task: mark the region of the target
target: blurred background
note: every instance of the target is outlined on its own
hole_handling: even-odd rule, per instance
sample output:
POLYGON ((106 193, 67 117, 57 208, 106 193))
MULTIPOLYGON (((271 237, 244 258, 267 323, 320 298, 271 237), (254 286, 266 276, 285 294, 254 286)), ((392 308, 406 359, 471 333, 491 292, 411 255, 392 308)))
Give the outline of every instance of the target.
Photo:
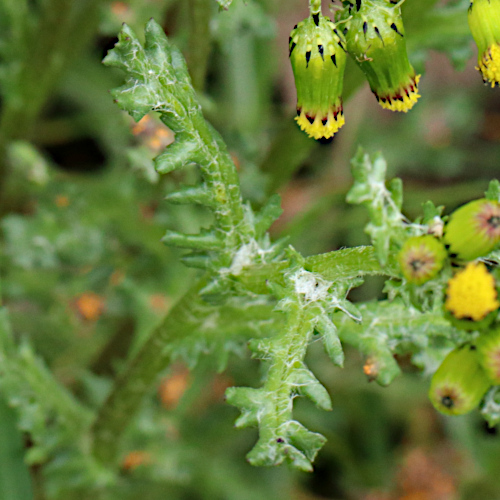
MULTIPOLYGON (((351 184, 349 161, 360 144, 369 152, 382 151, 389 164, 389 175, 404 179, 406 215, 417 217, 425 200, 446 206, 446 213, 483 193, 500 172, 500 90, 484 87, 476 66, 476 50, 467 28, 467 1, 407 0, 403 10, 410 60, 422 76, 419 103, 406 115, 380 109, 360 71, 351 63, 347 67, 344 98, 345 125, 331 143, 323 144, 308 138, 295 125, 295 90, 288 55, 288 35, 294 25, 308 15, 307 0, 237 0, 225 11, 213 0, 37 0, 0 0, 0 187, 2 299, 9 309, 15 335, 30 342, 62 383, 93 408, 102 403, 114 375, 192 282, 197 272, 181 265, 179 252, 160 243, 166 228, 195 232, 209 220, 203 208, 167 205, 162 199, 175 185, 198 178, 195 168, 159 178, 151 160, 175 138, 153 113, 136 124, 113 103, 108 91, 122 84, 123 74, 100 64, 124 21, 140 35, 147 20, 153 16, 185 55, 207 119, 223 134, 239 171, 244 195, 257 208, 275 191, 281 194, 284 213, 271 229, 274 238, 289 235, 290 243, 305 255, 370 243, 363 230, 368 218, 363 208, 345 205, 344 197, 351 184)), ((360 354, 348 351, 345 370, 334 368, 316 343, 310 348, 308 364, 332 395, 334 410, 325 414, 301 399, 296 405, 297 419, 329 438, 311 474, 250 467, 243 458, 256 439, 256 431, 232 428, 238 411, 224 404, 224 391, 229 385, 257 385, 261 368, 245 351, 218 375, 208 360, 191 371, 180 363, 170 369, 128 434, 119 481, 109 498, 132 499, 226 500, 283 499, 312 500, 499 500, 500 435, 476 414, 452 418, 437 415, 427 399, 428 382, 404 359, 398 360, 406 373, 386 389, 367 382, 360 354)), ((52 498, 46 490, 43 467, 30 467, 28 498, 52 498)), ((372 278, 350 295, 356 302, 382 298, 383 280, 372 278)), ((14 431, 15 417, 5 404, 0 405, 0 436, 14 431)), ((30 449, 29 439, 20 435, 23 449, 30 449)))

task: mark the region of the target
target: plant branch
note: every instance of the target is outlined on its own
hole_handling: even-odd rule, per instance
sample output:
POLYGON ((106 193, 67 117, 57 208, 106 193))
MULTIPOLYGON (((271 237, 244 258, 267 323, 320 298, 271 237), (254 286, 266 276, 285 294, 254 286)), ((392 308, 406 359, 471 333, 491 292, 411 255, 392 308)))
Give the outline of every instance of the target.
MULTIPOLYGON (((111 465, 116 461, 121 437, 125 431, 127 426, 138 410, 145 395, 150 392, 158 375, 169 366, 171 359, 171 346, 175 341, 192 336, 196 336, 204 320, 214 313, 214 309, 204 302, 198 293, 207 285, 208 277, 199 281, 177 304, 163 322, 152 334, 118 379, 106 401, 100 410, 93 427, 94 451, 97 458, 106 464, 111 465)), ((366 275, 392 273, 381 268, 371 247, 360 247, 309 257, 306 261, 306 269, 320 274, 327 280, 336 281, 366 275)), ((269 294, 266 282, 270 279, 277 283, 284 282, 283 272, 289 267, 289 262, 252 267, 239 276, 239 282, 252 293, 269 294)))

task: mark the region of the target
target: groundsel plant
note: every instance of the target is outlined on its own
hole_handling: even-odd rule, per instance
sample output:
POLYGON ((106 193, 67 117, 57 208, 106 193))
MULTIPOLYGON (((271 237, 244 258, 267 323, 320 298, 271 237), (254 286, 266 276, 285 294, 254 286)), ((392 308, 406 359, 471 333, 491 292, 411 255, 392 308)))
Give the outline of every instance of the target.
MULTIPOLYGON (((265 329, 253 324, 248 344, 253 356, 266 362, 266 375, 260 388, 229 388, 226 401, 241 411, 236 427, 258 426, 260 439, 247 456, 252 465, 278 465, 285 462, 301 470, 309 470, 325 439, 293 418, 293 400, 300 395, 308 398, 322 410, 332 410, 331 397, 305 362, 306 351, 314 336, 320 337, 333 364, 343 366, 343 344, 354 344, 367 358, 369 376, 385 386, 400 372, 393 354, 410 352, 416 364, 429 371, 421 352, 437 344, 450 348, 475 341, 486 316, 494 322, 499 307, 494 276, 482 263, 459 267, 472 257, 487 257, 500 241, 499 193, 498 183, 493 182, 484 201, 472 202, 472 209, 459 209, 446 227, 439 208, 427 203, 422 218, 412 223, 401 213, 402 185, 398 178, 386 183, 386 163, 381 155, 370 156, 360 150, 352 162, 354 184, 347 196, 348 203, 365 205, 371 218, 366 228, 374 247, 352 248, 306 258, 282 242, 271 242, 266 231, 281 212, 276 195, 257 213, 243 202, 234 165, 219 135, 204 119, 180 53, 168 41, 160 27, 152 19, 146 27, 144 46, 126 25, 117 44, 103 62, 123 70, 128 78, 124 86, 112 92, 116 103, 139 121, 150 109, 159 113, 162 121, 176 134, 175 142, 155 159, 157 171, 164 175, 191 162, 199 165, 202 184, 183 188, 166 196, 171 203, 197 203, 209 207, 213 213, 214 227, 195 235, 167 232, 163 242, 191 250, 183 259, 186 265, 206 269, 203 276, 188 297, 178 304, 171 315, 198 316, 198 322, 227 306, 239 307, 242 313, 253 307, 267 307, 270 314, 265 329), (357 307, 346 298, 349 291, 363 282, 363 275, 386 274, 389 301, 357 307), (467 311, 473 301, 466 295, 471 287, 453 288, 454 279, 474 265, 488 275, 488 284, 475 274, 466 278, 480 289, 482 310, 467 311), (391 316, 390 325, 372 319, 379 309, 391 316), (459 246, 463 234, 471 234, 463 251, 445 250, 459 246), (459 219, 460 235, 454 230, 459 219)), ((245 328, 230 338, 204 338, 194 328, 191 335, 177 339, 168 316, 164 325, 152 334, 108 398, 93 427, 95 453, 103 462, 113 462, 117 442, 115 430, 128 424, 143 390, 170 361, 181 355, 192 365, 205 345, 215 353, 222 369, 227 356, 245 334, 245 328)), ((323 68, 323 64, 338 68, 344 48, 334 24, 322 19, 316 2, 311 2, 310 25, 298 25, 291 37, 291 56, 303 52, 304 61, 295 63, 296 75, 314 88, 316 80, 341 78, 343 73, 323 68), (302 36, 314 37, 317 29, 318 39, 303 42, 302 36)), ((407 76, 376 94, 379 100, 398 101, 407 108, 394 105, 391 109, 407 111, 416 101, 416 75, 406 61, 407 76)), ((393 40, 403 39, 403 29, 392 12, 401 6, 368 1, 345 5, 346 19, 352 24, 357 12, 389 11, 385 20, 393 40)), ((311 93, 309 107, 324 98, 331 103, 322 108, 327 123, 319 123, 316 116, 311 124, 315 132, 340 116, 328 106, 339 106, 335 96, 311 93)), ((484 376, 477 388, 457 385, 464 394, 475 390, 473 404, 464 405, 468 411, 477 405, 492 383, 484 376)), ((464 412, 449 393, 433 398, 437 380, 431 388, 431 398, 437 407, 453 408, 454 413, 464 412)), ((381 55, 381 64, 402 75, 398 62, 381 55)), ((383 37, 376 16, 369 24, 378 39, 383 37)), ((383 52, 390 43, 383 40, 377 50, 383 52)), ((454 373, 443 364, 447 378, 454 373)), ((483 374, 479 360, 473 368, 483 374)))
MULTIPOLYGON (((168 192, 166 202, 179 205, 198 205, 209 209, 213 224, 195 235, 166 229, 164 244, 186 250, 181 262, 200 273, 188 292, 139 346, 124 366, 95 413, 80 403, 56 381, 27 344, 15 344, 5 308, 0 316, 0 386, 20 414, 33 442, 27 460, 32 464, 45 464, 47 475, 67 476, 48 492, 55 499, 77 484, 102 489, 114 484, 124 435, 161 373, 180 358, 191 368, 209 357, 222 372, 230 356, 246 356, 246 347, 262 364, 264 373, 260 387, 229 387, 225 401, 239 410, 236 428, 257 427, 258 439, 246 456, 253 466, 286 465, 308 472, 327 438, 300 423, 294 416, 294 399, 305 396, 322 411, 331 411, 336 403, 305 361, 308 347, 319 340, 333 365, 343 367, 345 346, 359 350, 366 362, 358 369, 382 386, 390 384, 401 372, 396 356, 406 356, 427 376, 431 376, 429 398, 438 411, 454 416, 478 409, 490 425, 500 422, 499 369, 500 335, 498 284, 500 277, 500 183, 492 181, 484 196, 459 208, 446 218, 442 208, 426 202, 421 217, 411 221, 402 213, 403 187, 400 179, 386 180, 387 163, 381 153, 369 154, 360 148, 352 161, 353 184, 347 196, 348 203, 365 207, 370 219, 365 229, 372 244, 305 257, 284 240, 272 241, 268 229, 281 213, 279 195, 273 195, 257 210, 243 199, 237 169, 221 136, 205 118, 182 55, 155 20, 148 21, 143 40, 127 25, 122 26, 118 42, 105 58, 103 64, 123 71, 125 83, 111 92, 115 103, 136 121, 154 111, 176 137, 154 160, 157 175, 166 176, 193 164, 199 168, 199 182, 168 192), (385 277, 385 300, 353 304, 348 294, 372 274, 385 277), (55 424, 48 432, 43 424, 49 420, 55 424)), ((310 1, 310 17, 298 23, 291 33, 289 51, 298 91, 297 125, 314 139, 331 138, 344 124, 342 101, 344 70, 348 56, 360 67, 380 105, 386 110, 408 112, 418 103, 420 77, 409 62, 400 2, 385 0, 341 1, 332 20, 322 15, 320 1, 310 1)), ((485 23, 500 11, 500 0, 474 0, 469 7, 469 23, 480 50, 479 69, 488 85, 498 85, 499 41, 494 29, 481 31, 485 23)), ((217 0, 222 10, 232 2, 217 0)))

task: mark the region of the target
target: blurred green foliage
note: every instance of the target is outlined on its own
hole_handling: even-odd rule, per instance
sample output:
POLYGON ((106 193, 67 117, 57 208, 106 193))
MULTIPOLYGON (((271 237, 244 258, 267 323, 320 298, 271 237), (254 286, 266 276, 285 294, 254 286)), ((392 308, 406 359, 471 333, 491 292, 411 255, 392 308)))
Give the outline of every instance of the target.
MULTIPOLYGON (((429 311, 415 320, 402 305, 373 307, 368 301, 385 298, 381 277, 370 277, 349 295, 373 327, 368 332, 376 354, 389 365, 389 380, 402 369, 403 375, 386 388, 367 383, 359 351, 346 347, 344 369, 334 366, 313 335, 306 361, 332 398, 332 412, 319 411, 306 400, 296 399, 293 414, 306 428, 327 437, 311 474, 281 468, 254 468, 243 458, 257 440, 255 429, 234 430, 237 410, 224 403, 224 390, 231 386, 260 387, 265 370, 247 354, 246 339, 285 331, 284 319, 272 310, 275 302, 252 296, 224 304, 215 315, 208 304, 218 296, 205 288, 205 302, 198 299, 198 288, 186 299, 199 305, 200 318, 175 316, 171 325, 180 326, 176 360, 151 386, 138 388, 143 395, 140 411, 117 446, 120 464, 113 468, 105 467, 91 454, 90 426, 115 382, 173 306, 194 284, 199 272, 180 263, 181 252, 160 242, 167 229, 192 234, 214 223, 209 209, 198 205, 167 205, 163 198, 181 185, 199 185, 200 173, 192 165, 160 177, 152 161, 174 138, 156 112, 137 125, 115 105, 108 91, 123 84, 123 74, 100 64, 124 22, 142 39, 143 26, 153 16, 186 57, 203 113, 221 134, 237 167, 243 196, 251 205, 246 214, 259 214, 270 194, 280 191, 284 214, 270 229, 274 240, 284 237, 305 256, 370 243, 363 229, 369 220, 365 209, 344 203, 352 182, 348 165, 360 144, 368 151, 383 151, 390 178, 397 174, 405 183, 405 199, 397 214, 415 218, 427 199, 451 209, 484 193, 490 178, 497 176, 500 147, 500 93, 484 87, 474 69, 473 50, 466 20, 467 1, 406 0, 403 10, 411 61, 423 74, 420 101, 406 117, 379 110, 354 64, 348 67, 345 85, 346 125, 330 145, 319 144, 300 133, 293 121, 295 98, 287 54, 288 31, 307 14, 306 0, 126 0, 122 1, 0 0, 0 113, 1 311, 0 492, 1 499, 194 499, 345 499, 390 500, 398 498, 485 500, 500 498, 500 486, 496 476, 500 459, 500 443, 495 427, 488 429, 477 413, 453 419, 437 416, 426 397, 428 382, 415 368, 429 375, 449 348, 449 328, 429 311), (384 342, 387 329, 404 347, 395 361, 384 342), (191 344, 182 337, 195 330, 202 332, 202 341, 191 344), (415 330, 432 345, 409 345, 415 330), (182 359, 199 361, 188 374, 182 359)), ((355 346, 361 328, 337 312, 337 337, 355 346)), ((311 258, 305 265, 328 266, 311 258)), ((389 247, 381 243, 376 249, 383 255, 389 247)), ((387 230, 392 213, 381 222, 387 230)))

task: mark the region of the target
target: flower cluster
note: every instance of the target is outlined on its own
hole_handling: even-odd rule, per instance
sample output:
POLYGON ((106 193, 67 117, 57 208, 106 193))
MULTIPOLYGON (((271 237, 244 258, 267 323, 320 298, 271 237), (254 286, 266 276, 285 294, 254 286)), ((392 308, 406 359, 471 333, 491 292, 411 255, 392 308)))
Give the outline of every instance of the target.
POLYGON ((289 40, 290 57, 297 90, 297 121, 301 129, 314 139, 331 138, 344 123, 341 95, 347 52, 364 73, 377 100, 382 107, 389 110, 407 112, 419 100, 418 85, 420 76, 416 74, 408 60, 404 29, 399 5, 389 0, 358 0, 354 2, 343 1, 344 8, 337 15, 336 23, 312 9, 310 16, 294 27, 289 40))
POLYGON ((401 273, 410 286, 419 286, 441 275, 446 276, 452 275, 446 282, 444 301, 444 315, 457 328, 476 333, 467 344, 451 351, 433 376, 429 396, 434 406, 443 413, 451 415, 463 414, 477 407, 487 390, 492 386, 500 383, 500 324, 498 320, 500 305, 496 275, 496 269, 490 270, 484 261, 474 260, 486 256, 500 244, 500 204, 497 200, 484 198, 467 203, 451 214, 442 232, 410 237, 406 240, 399 251, 398 258, 401 273))
MULTIPOLYGON (((331 138, 343 126, 342 89, 347 53, 363 72, 379 104, 385 109, 407 113, 415 105, 420 96, 418 86, 420 78, 410 63, 407 54, 405 32, 400 7, 404 0, 342 0, 343 9, 338 10, 334 22, 320 13, 317 1, 311 3, 311 15, 294 27, 289 40, 290 57, 297 90, 297 122, 302 130, 315 139, 331 138)), ((472 0, 467 13, 471 33, 478 47, 478 68, 485 82, 493 87, 500 85, 500 0, 472 0)))

